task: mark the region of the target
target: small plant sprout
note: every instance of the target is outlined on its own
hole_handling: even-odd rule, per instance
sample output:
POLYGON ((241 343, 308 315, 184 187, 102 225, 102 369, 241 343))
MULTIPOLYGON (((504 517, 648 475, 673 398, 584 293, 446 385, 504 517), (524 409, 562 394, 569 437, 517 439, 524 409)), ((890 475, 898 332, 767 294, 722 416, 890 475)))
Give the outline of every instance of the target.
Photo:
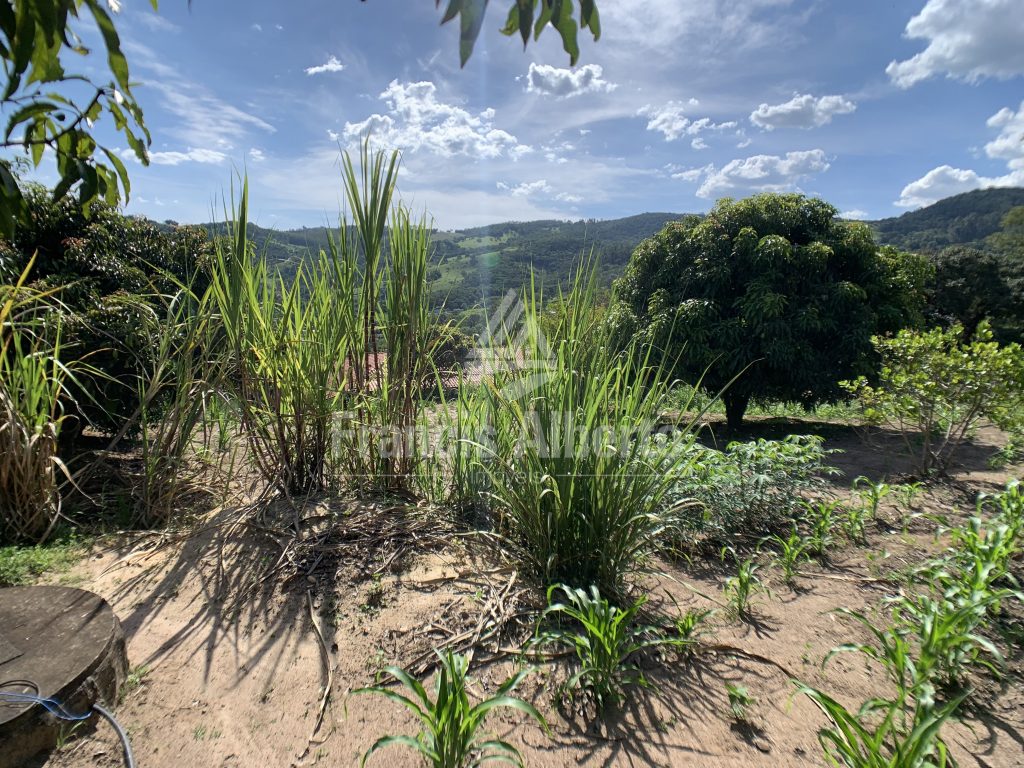
POLYGON ((901 504, 906 511, 913 511, 916 498, 924 490, 924 484, 918 481, 893 486, 892 490, 897 496, 901 504))
POLYGON ((412 692, 410 697, 385 687, 379 686, 357 689, 354 693, 372 693, 381 695, 406 707, 414 713, 424 726, 415 737, 406 735, 387 735, 375 742, 362 757, 361 766, 379 749, 392 745, 406 746, 420 753, 433 768, 462 768, 492 760, 500 760, 522 766, 522 757, 513 745, 498 739, 481 739, 479 731, 488 713, 495 708, 508 708, 524 713, 547 729, 547 724, 539 712, 529 703, 509 695, 532 670, 522 670, 504 682, 493 696, 475 705, 471 705, 467 691, 469 656, 437 651, 440 663, 435 682, 433 700, 427 693, 422 684, 401 668, 390 666, 384 671, 412 692))
POLYGON ((799 573, 800 564, 809 560, 809 554, 810 540, 799 533, 795 525, 787 538, 777 535, 772 537, 768 540, 777 547, 777 553, 774 562, 781 568, 784 580, 787 585, 793 586, 799 573))
POLYGON ((805 513, 804 518, 810 529, 808 550, 811 554, 820 559, 825 557, 829 549, 835 545, 835 539, 832 532, 835 525, 835 517, 840 505, 839 501, 818 500, 813 502, 803 502, 805 513))
POLYGON ((882 500, 893 491, 893 487, 884 482, 874 483, 865 476, 860 475, 853 482, 852 489, 860 499, 862 503, 869 511, 870 520, 876 520, 882 500))
POLYGON ((726 683, 726 689, 728 697, 729 705, 732 716, 737 722, 746 722, 749 717, 749 711, 757 702, 756 698, 751 695, 745 686, 726 683))
POLYGON ((578 624, 578 628, 556 627, 538 635, 535 643, 569 646, 575 653, 580 668, 565 682, 564 691, 578 690, 591 697, 599 715, 609 706, 617 706, 625 700, 628 686, 648 687, 649 683, 637 663, 637 657, 643 650, 661 648, 685 649, 693 645, 692 631, 700 621, 696 617, 692 623, 690 638, 666 635, 660 628, 636 623, 636 619, 647 599, 642 597, 625 608, 618 608, 600 595, 598 589, 592 586, 590 590, 554 585, 548 591, 549 605, 542 616, 566 619, 578 624), (566 602, 554 602, 556 592, 561 592, 566 602))
POLYGON ((852 506, 845 510, 843 515, 840 520, 840 525, 844 534, 849 541, 854 544, 862 545, 867 543, 866 532, 866 526, 869 509, 863 506, 852 506))
MULTIPOLYGON (((736 617, 743 618, 749 615, 749 610, 752 599, 761 592, 770 596, 770 592, 758 575, 761 567, 753 558, 748 558, 739 563, 736 574, 726 580, 724 591, 730 611, 736 617)), ((724 555, 727 550, 722 550, 724 555)))

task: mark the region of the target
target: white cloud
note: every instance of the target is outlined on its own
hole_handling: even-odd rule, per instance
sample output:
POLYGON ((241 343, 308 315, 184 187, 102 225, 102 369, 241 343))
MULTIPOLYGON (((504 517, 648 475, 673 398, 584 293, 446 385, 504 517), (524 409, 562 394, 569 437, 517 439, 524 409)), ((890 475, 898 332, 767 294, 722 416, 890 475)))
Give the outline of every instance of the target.
POLYGON ((253 129, 274 133, 276 128, 258 116, 248 113, 217 97, 204 86, 185 79, 150 48, 134 41, 126 41, 124 47, 135 66, 154 75, 145 79, 147 89, 157 91, 161 96, 162 106, 177 118, 178 122, 161 132, 173 136, 190 146, 213 148, 219 151, 232 150, 234 141, 242 139, 253 129))
POLYGON ((974 190, 995 187, 1020 186, 1024 185, 1024 170, 1017 170, 1000 177, 989 177, 981 176, 975 170, 954 168, 947 164, 933 169, 920 178, 905 186, 895 204, 900 207, 917 208, 929 205, 943 198, 974 190))
POLYGON ((823 126, 831 122, 834 116, 852 113, 856 108, 856 104, 844 96, 836 95, 823 96, 817 98, 809 94, 796 94, 793 98, 783 104, 771 105, 763 103, 750 114, 750 122, 768 131, 778 128, 800 128, 807 129, 823 126))
MULTIPOLYGON (((157 151, 149 153, 150 162, 154 165, 162 165, 175 166, 190 162, 205 164, 218 164, 227 160, 228 156, 222 152, 217 150, 188 147, 187 151, 157 151)), ((135 159, 134 150, 126 149, 121 153, 124 158, 135 159)))
POLYGON ((249 158, 254 162, 262 162, 267 159, 263 151, 257 148, 251 148, 249 151, 249 158))
POLYGON ((713 123, 710 118, 701 118, 697 120, 692 120, 684 115, 687 107, 695 107, 699 105, 698 100, 692 98, 685 105, 680 102, 670 101, 660 107, 645 105, 638 110, 637 115, 648 117, 647 130, 661 132, 664 136, 666 141, 674 141, 685 135, 694 137, 704 131, 726 130, 736 127, 737 123, 733 121, 721 123, 713 123))
POLYGON ((584 198, 579 195, 568 193, 559 193, 554 196, 556 200, 573 204, 582 202, 584 198))
POLYGON ((945 197, 973 190, 995 187, 1024 186, 1024 101, 1017 112, 1005 107, 988 119, 987 127, 1000 129, 998 136, 985 145, 985 153, 989 158, 1006 161, 1008 173, 1000 176, 987 177, 971 169, 955 168, 949 165, 943 165, 933 169, 920 178, 906 185, 895 204, 901 207, 915 208, 929 205, 945 197))
POLYGON ((691 140, 691 148, 695 150, 703 150, 708 148, 708 145, 702 138, 698 137, 691 140))
POLYGON ((536 194, 550 194, 553 190, 546 180, 541 179, 533 182, 524 182, 517 185, 510 185, 504 182, 497 182, 497 189, 510 192, 513 197, 529 197, 536 194))
POLYGON ((170 33, 176 33, 181 31, 180 27, 172 22, 154 12, 150 9, 133 15, 132 19, 138 22, 150 30, 155 32, 170 33))
POLYGON ((710 164, 703 167, 680 170, 671 173, 671 178, 682 180, 691 183, 696 183, 705 175, 714 171, 714 166, 710 164))
POLYGON ((347 141, 357 141, 368 134, 380 145, 416 151, 422 150, 444 157, 463 155, 480 158, 495 158, 506 154, 515 159, 531 151, 511 134, 493 126, 495 111, 489 107, 476 115, 461 107, 439 101, 436 87, 432 82, 400 83, 394 79, 380 97, 388 106, 388 114, 373 114, 362 122, 345 124, 343 133, 347 141))
POLYGON ((870 215, 865 211, 858 209, 850 209, 852 210, 843 211, 838 214, 839 218, 847 220, 866 220, 870 218, 870 215))
POLYGON ((776 192, 794 189, 798 182, 813 174, 826 171, 830 166, 823 149, 788 152, 785 156, 757 155, 742 159, 734 159, 719 169, 712 165, 707 166, 697 174, 686 172, 687 176, 677 175, 685 180, 694 181, 702 176, 703 180, 696 193, 699 198, 714 198, 737 193, 776 192))
POLYGON ((886 70, 892 81, 901 88, 907 88, 938 73, 973 83, 987 77, 1005 79, 1024 73, 1024 11, 1019 0, 927 0, 921 11, 908 22, 905 33, 907 38, 928 41, 925 49, 908 60, 891 62, 886 70))
POLYGON ((334 142, 338 142, 341 138, 341 134, 331 129, 327 129, 327 134, 330 141, 334 142))
POLYGON ((309 67, 304 70, 308 76, 313 76, 318 74, 338 72, 342 71, 345 67, 336 56, 330 55, 326 63, 319 65, 309 67))
POLYGON ((1016 113, 1011 108, 1003 108, 987 120, 987 126, 991 128, 1000 128, 1000 133, 997 138, 985 145, 985 152, 990 158, 1006 160, 1011 170, 1024 170, 1024 100, 1016 113))
POLYGON ((263 27, 258 23, 254 23, 251 25, 251 29, 256 32, 261 32, 263 31, 263 27))
POLYGON ((612 92, 618 85, 604 80, 602 67, 597 64, 588 64, 576 69, 565 69, 547 65, 540 65, 530 62, 527 78, 527 91, 560 98, 569 98, 592 92, 612 92))

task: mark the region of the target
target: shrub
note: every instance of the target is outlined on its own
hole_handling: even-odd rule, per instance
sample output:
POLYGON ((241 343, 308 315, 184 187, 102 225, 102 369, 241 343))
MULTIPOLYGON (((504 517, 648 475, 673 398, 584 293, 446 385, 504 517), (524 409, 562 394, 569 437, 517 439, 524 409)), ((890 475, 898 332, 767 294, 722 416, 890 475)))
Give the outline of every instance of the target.
POLYGON ((760 439, 748 442, 731 442, 723 451, 697 446, 689 448, 690 460, 676 476, 673 493, 676 499, 693 499, 701 504, 701 515, 695 515, 692 508, 683 510, 680 527, 721 541, 739 535, 759 537, 786 529, 797 515, 804 497, 823 487, 825 476, 837 472, 824 463, 830 451, 823 448, 823 438, 793 435, 779 441, 760 439))
POLYGON ((975 336, 968 342, 961 342, 962 330, 958 325, 948 330, 936 329, 926 332, 902 331, 891 339, 875 337, 873 343, 883 362, 877 386, 862 378, 845 384, 849 392, 857 397, 869 422, 898 430, 917 471, 923 476, 946 471, 958 448, 984 418, 1003 428, 1011 428, 1022 397, 1024 377, 1024 352, 1018 344, 1001 346, 992 341, 992 333, 986 323, 981 323, 975 336))
POLYGON ((211 248, 202 227, 157 225, 144 219, 122 215, 114 207, 93 202, 87 217, 73 199, 53 200, 51 193, 36 185, 29 185, 26 196, 30 216, 20 222, 11 241, 0 241, 0 258, 9 274, 18 275, 37 254, 27 280, 38 291, 56 291, 61 304, 61 342, 66 356, 78 358, 88 355, 90 370, 82 370, 69 386, 62 405, 69 420, 65 425, 65 438, 89 425, 108 434, 116 434, 136 412, 138 383, 153 366, 161 298, 176 292, 176 283, 190 281, 198 295, 205 289, 211 248))
POLYGON ((522 766, 521 754, 511 745, 498 739, 480 739, 479 732, 488 713, 496 708, 508 708, 524 713, 538 722, 547 730, 547 726, 542 716, 531 704, 509 695, 530 672, 524 669, 504 682, 494 695, 475 705, 471 705, 468 694, 469 656, 447 653, 438 652, 440 663, 435 682, 433 700, 427 693, 422 684, 398 667, 388 667, 384 672, 408 688, 413 696, 406 696, 388 688, 378 686, 358 689, 354 693, 374 693, 401 704, 411 710, 423 724, 423 729, 416 736, 390 735, 382 737, 370 747, 361 759, 361 766, 378 750, 389 745, 409 746, 427 759, 433 768, 464 768, 490 760, 501 760, 522 766))

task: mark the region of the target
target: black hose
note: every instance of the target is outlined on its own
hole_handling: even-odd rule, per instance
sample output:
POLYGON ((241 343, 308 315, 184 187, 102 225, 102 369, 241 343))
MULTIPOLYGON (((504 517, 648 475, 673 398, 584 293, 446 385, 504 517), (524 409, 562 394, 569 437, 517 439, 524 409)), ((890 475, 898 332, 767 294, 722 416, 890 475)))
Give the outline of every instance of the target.
POLYGON ((93 710, 109 721, 120 739, 123 746, 125 763, 127 768, 136 768, 136 767, 128 736, 120 724, 112 713, 102 706, 98 704, 93 704, 93 710))

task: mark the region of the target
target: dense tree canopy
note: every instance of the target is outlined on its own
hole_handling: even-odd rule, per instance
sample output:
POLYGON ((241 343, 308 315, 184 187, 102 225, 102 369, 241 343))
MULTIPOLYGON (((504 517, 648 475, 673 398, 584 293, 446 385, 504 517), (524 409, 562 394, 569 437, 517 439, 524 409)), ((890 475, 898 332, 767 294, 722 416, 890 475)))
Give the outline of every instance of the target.
POLYGON ((922 258, 877 246, 867 225, 837 221, 835 208, 823 201, 794 194, 765 194, 739 201, 721 200, 706 218, 692 216, 671 224, 637 248, 623 277, 616 282, 611 321, 621 335, 641 334, 665 355, 679 376, 714 392, 729 384, 724 396, 730 426, 737 427, 750 399, 797 402, 807 406, 844 398, 839 381, 873 372, 872 334, 891 332, 919 321, 928 266, 922 258))

